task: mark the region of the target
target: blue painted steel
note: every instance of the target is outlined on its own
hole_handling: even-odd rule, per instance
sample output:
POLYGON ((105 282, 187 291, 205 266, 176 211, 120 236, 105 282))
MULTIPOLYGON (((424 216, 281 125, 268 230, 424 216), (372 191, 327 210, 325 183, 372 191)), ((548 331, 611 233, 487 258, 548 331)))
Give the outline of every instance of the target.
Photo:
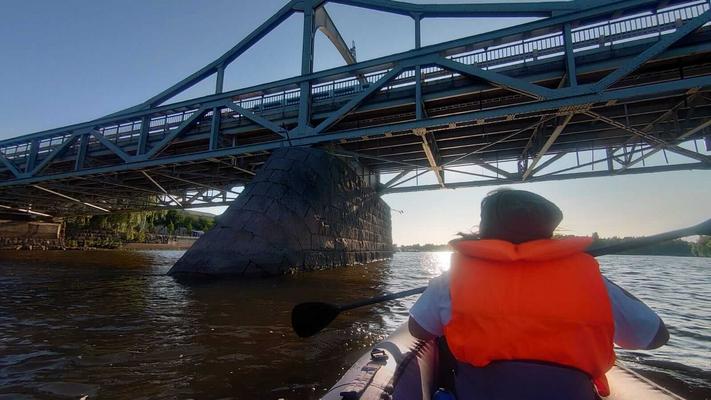
POLYGON ((150 116, 145 115, 141 119, 141 128, 139 136, 139 139, 136 151, 136 155, 140 155, 145 153, 150 129, 150 125, 151 121, 150 116))
POLYGON ((27 160, 24 170, 26 174, 27 173, 33 170, 35 166, 37 156, 39 149, 39 140, 36 139, 31 141, 29 157, 28 155, 27 160))
POLYGON ((142 161, 151 158, 157 154, 173 140, 183 133, 186 129, 188 127, 209 110, 207 107, 202 107, 195 111, 188 119, 183 121, 180 126, 172 131, 164 138, 157 144, 155 145, 145 154, 135 157, 136 160, 142 161))
POLYGON ((259 125, 276 133, 285 138, 286 138, 286 130, 272 122, 254 113, 243 108, 231 101, 229 101, 224 104, 224 106, 236 112, 259 125))
MULTIPOLYGON (((302 49, 301 72, 302 76, 313 74, 314 50, 314 35, 315 31, 314 8, 311 0, 302 0, 304 17, 303 26, 302 49)), ((304 135, 310 129, 311 113, 311 81, 305 80, 300 83, 299 112, 297 131, 294 133, 299 136, 304 135)))
POLYGON ((78 154, 75 160, 74 170, 77 171, 83 169, 84 162, 86 157, 89 138, 89 134, 82 134, 79 140, 80 141, 78 154))
POLYGON ((0 153, 0 161, 14 176, 18 178, 22 177, 22 175, 18 169, 11 160, 8 159, 4 154, 0 153))
POLYGON ((573 47, 572 30, 570 22, 569 23, 564 24, 564 38, 566 61, 566 68, 569 86, 573 87, 577 86, 577 73, 575 63, 575 56, 573 47))
MULTIPOLYGON (((615 90, 607 92, 602 95, 591 95, 563 100, 550 100, 492 110, 424 120, 356 130, 336 132, 298 139, 291 139, 291 145, 309 145, 321 142, 352 138, 364 136, 380 135, 393 131, 409 131, 416 128, 432 126, 438 126, 487 118, 501 117, 510 114, 521 114, 551 110, 555 110, 561 107, 586 104, 593 100, 600 101, 621 100, 627 98, 707 86, 711 86, 711 77, 689 78, 681 81, 667 82, 636 88, 615 90)), ((52 179, 61 179, 70 177, 141 169, 159 166, 169 163, 178 163, 202 160, 208 158, 229 156, 262 151, 267 151, 290 145, 286 140, 279 140, 259 144, 201 152, 159 159, 144 159, 132 163, 75 172, 52 175, 52 179)), ((16 180, 0 182, 0 187, 21 184, 27 184, 39 182, 47 179, 47 177, 25 177, 16 180)))
POLYGON ((339 109, 313 129, 312 134, 318 134, 337 122, 361 103, 365 99, 376 91, 381 89, 385 85, 402 72, 403 68, 398 66, 396 66, 382 77, 376 82, 371 84, 360 94, 349 101, 339 109))
POLYGON ((34 167, 30 172, 23 174, 23 176, 34 176, 45 168, 51 161, 57 157, 62 155, 77 139, 79 135, 75 133, 70 135, 69 139, 65 141, 51 152, 40 164, 34 167))
MULTIPOLYGON (((415 4, 397 1, 381 0, 330 0, 330 2, 354 6, 403 15, 419 14, 424 18, 474 17, 519 17, 523 16, 538 17, 548 17, 558 12, 568 12, 578 10, 579 2, 573 1, 541 2, 500 2, 469 4, 415 4)), ((599 1, 596 3, 604 3, 599 1)))
POLYGON ((420 49, 421 47, 421 19, 422 19, 420 14, 415 14, 414 13, 413 18, 415 22, 415 49, 420 49))
MULTIPOLYGON (((621 34, 629 43, 615 44, 617 50, 651 40, 650 32, 660 36, 650 47, 598 82, 578 85, 576 75, 585 69, 576 67, 576 59, 599 49, 587 50, 590 45, 602 41, 615 42, 614 34, 607 38, 595 23, 605 23, 613 15, 617 18, 644 10, 656 13, 657 0, 580 0, 568 2, 451 4, 426 5, 384 0, 331 0, 331 2, 407 15, 415 20, 415 49, 377 59, 313 73, 314 10, 329 0, 292 0, 232 49, 200 70, 143 103, 129 109, 96 120, 12 139, 0 141, 0 163, 16 177, 0 182, 0 186, 36 183, 45 180, 131 170, 269 150, 288 145, 307 145, 416 129, 455 125, 476 120, 523 114, 557 112, 560 108, 675 92, 681 90, 711 86, 711 76, 702 76, 609 91, 609 87, 650 60, 666 53, 669 47, 711 20, 708 2, 687 1, 693 15, 680 22, 674 21, 647 27, 646 14, 634 14, 628 18, 641 23, 621 34), (224 68, 295 12, 302 12, 304 16, 301 76, 223 93, 224 68), (427 77, 449 74, 445 70, 476 77, 487 82, 536 97, 535 102, 480 111, 429 118, 424 114, 422 84, 427 77), (352 111, 366 99, 395 80, 396 86, 413 88, 414 99, 405 100, 415 104, 415 120, 353 130, 325 132, 352 111), (550 18, 431 46, 421 47, 420 18, 487 16, 513 16, 546 16, 550 18), (551 89, 505 74, 506 68, 493 68, 537 58, 543 52, 548 60, 560 58, 568 70, 569 87, 551 89), (280 135, 280 140, 227 148, 218 148, 222 108, 228 108, 255 123, 280 135), (212 114, 208 151, 155 158, 169 145, 210 110, 212 114), (213 74, 217 74, 215 95, 167 105, 159 105, 213 74), (106 167, 84 169, 84 161, 90 151, 90 135, 124 163, 106 167), (74 171, 42 176, 37 175, 74 146, 77 141, 74 171), (286 129, 264 116, 274 108, 296 111, 299 125, 288 135, 286 129), (331 112, 314 128, 310 127, 312 106, 325 99, 341 102, 341 107, 331 112), (141 124, 136 143, 132 132, 124 140, 119 132, 121 124, 141 124), (28 155, 20 157, 3 152, 6 147, 29 145, 28 155), (151 120, 165 118, 162 136, 152 136, 151 120), (18 169, 13 158, 24 161, 27 166, 25 173, 18 169), (179 126, 170 128, 168 117, 181 119, 179 126), (499 49, 507 49, 511 55, 496 57, 499 49), (39 143, 48 141, 41 158, 39 143), (115 128, 115 133, 106 134, 108 127, 115 128)), ((676 50, 682 55, 691 54, 693 48, 676 50)))
POLYGON ((604 102, 677 91, 706 86, 711 86, 711 76, 706 76, 631 88, 608 91, 601 94, 594 94, 583 96, 573 96, 568 98, 538 101, 527 104, 461 114, 443 117, 431 118, 421 121, 414 121, 359 129, 351 131, 334 132, 292 141, 294 145, 309 145, 321 142, 370 136, 382 135, 388 132, 410 131, 414 129, 448 125, 484 119, 555 110, 565 107, 579 106, 595 102, 604 102))
POLYGON ((209 150, 216 150, 219 146, 219 129, 221 121, 221 110, 216 107, 212 107, 212 117, 210 135, 209 146, 209 150))
MULTIPOLYGON (((562 175, 549 175, 534 177, 525 181, 518 179, 493 179, 478 181, 456 182, 448 183, 446 189, 454 189, 491 186, 512 185, 526 183, 553 181, 565 179, 577 179, 609 176, 608 170, 600 170, 598 171, 581 172, 562 175)), ((669 166, 652 166, 621 171, 616 175, 631 175, 669 171, 700 170, 711 170, 711 164, 699 163, 689 163, 669 166)), ((407 193, 434 190, 440 190, 443 188, 438 184, 386 188, 381 194, 407 193)))
POLYGON ((416 118, 418 121, 424 118, 423 96, 422 93, 422 68, 418 65, 415 70, 415 96, 416 118))
MULTIPOLYGON (((205 103, 217 101, 245 94, 266 91, 272 92, 277 88, 298 88, 301 82, 309 81, 315 84, 330 80, 351 77, 358 73, 364 74, 386 68, 396 62, 402 62, 426 55, 437 54, 447 55, 465 48, 482 48, 490 44, 502 42, 506 38, 516 38, 530 31, 535 31, 541 35, 557 31, 562 24, 593 18, 627 9, 656 4, 654 0, 629 0, 612 3, 546 19, 435 45, 427 46, 417 49, 350 65, 322 71, 304 76, 290 78, 225 93, 148 109, 141 109, 142 105, 86 123, 77 124, 1 141, 0 146, 26 141, 32 138, 44 137, 54 134, 60 134, 77 129, 90 128, 92 124, 108 124, 156 113, 161 113, 174 109, 198 106, 205 103)), ((190 86, 178 89, 179 83, 161 94, 172 93, 171 97, 190 86)), ((249 36, 253 37, 259 31, 264 35, 265 23, 249 36)), ((232 50, 219 59, 229 54, 233 56, 232 50)), ((246 39, 239 43, 246 45, 246 39)), ((241 48, 239 44, 233 50, 241 48)), ((269 26, 270 31, 275 26, 269 26)), ((190 80, 187 78, 180 83, 190 80)), ((281 15, 282 10, 276 15, 281 15)))
POLYGON ((673 44, 711 20, 711 10, 706 10, 704 13, 692 19, 679 28, 674 32, 664 36, 663 38, 633 59, 631 63, 626 63, 594 85, 591 90, 594 92, 599 92, 611 86, 622 78, 638 68, 644 63, 659 54, 673 44))
POLYGON ((221 65, 217 67, 216 83, 215 94, 220 94, 223 92, 224 86, 224 78, 225 66, 221 65))
MULTIPOLYGON (((415 67, 415 99, 416 115, 416 119, 420 120, 424 118, 423 102, 422 95, 422 68, 420 64, 415 67)), ((415 49, 421 49, 421 19, 422 19, 420 14, 414 14, 413 18, 415 22, 415 49)))
POLYGON ((103 145, 112 152, 121 158, 125 162, 130 162, 136 158, 124 152, 120 147, 113 143, 103 135, 99 130, 93 129, 89 133, 93 136, 103 145))
POLYGON ((449 70, 476 77, 500 86, 505 87, 514 91, 532 96, 538 98, 549 98, 554 96, 554 91, 519 79, 509 77, 499 73, 482 69, 472 65, 468 65, 445 58, 440 57, 434 61, 438 65, 449 70))

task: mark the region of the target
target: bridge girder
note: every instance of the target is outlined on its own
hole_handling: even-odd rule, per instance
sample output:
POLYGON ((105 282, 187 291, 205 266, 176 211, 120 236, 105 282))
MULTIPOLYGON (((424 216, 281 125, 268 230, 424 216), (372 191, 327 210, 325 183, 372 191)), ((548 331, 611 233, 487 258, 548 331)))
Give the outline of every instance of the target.
POLYGON ((396 174, 385 186, 384 193, 418 190, 428 185, 404 186, 433 170, 439 188, 445 187, 445 173, 473 177, 473 181, 446 183, 446 188, 685 169, 710 169, 709 149, 699 149, 699 141, 708 145, 711 122, 711 36, 709 2, 692 0, 659 2, 648 0, 585 0, 537 3, 415 4, 384 0, 292 0, 224 55, 170 88, 136 106, 93 121, 0 141, 0 203, 6 207, 80 213, 92 211, 66 204, 51 208, 51 198, 36 195, 37 187, 68 195, 80 205, 100 200, 100 208, 111 211, 120 209, 224 204, 234 199, 235 187, 247 183, 272 150, 284 146, 326 146, 335 142, 345 152, 357 155, 372 171, 396 174), (295 12, 305 15, 301 76, 232 91, 223 91, 224 68, 295 12), (414 50, 357 63, 324 7, 329 2, 410 16, 416 25, 414 50), (502 16, 546 17, 526 24, 421 48, 420 21, 424 18, 502 16), (321 28, 334 43, 348 65, 313 73, 313 36, 321 28), (212 75, 217 76, 215 94, 170 104, 163 103, 212 75), (645 161, 666 150, 680 154, 683 160, 663 166, 645 166, 645 161), (565 165, 560 162, 590 150, 594 161, 565 165), (579 169, 602 163, 607 167, 592 174, 579 169), (605 151, 605 157, 594 160, 597 151, 605 151), (425 132, 413 142, 412 132, 425 132), (144 200, 135 199, 136 192, 146 195, 144 200), (487 172, 472 172, 474 166, 487 172))

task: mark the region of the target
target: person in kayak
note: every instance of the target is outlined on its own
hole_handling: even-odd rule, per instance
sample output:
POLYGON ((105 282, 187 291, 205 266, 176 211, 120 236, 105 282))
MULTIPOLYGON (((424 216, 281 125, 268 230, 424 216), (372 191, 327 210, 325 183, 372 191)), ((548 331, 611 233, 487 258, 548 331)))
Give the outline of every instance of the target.
POLYGON ((574 399, 589 400, 610 394, 604 374, 614 365, 613 342, 626 349, 653 349, 663 345, 670 339, 665 325, 655 312, 626 291, 601 275, 597 261, 585 252, 593 239, 580 237, 551 239, 554 231, 562 219, 562 212, 555 204, 532 192, 505 189, 492 192, 481 202, 481 218, 479 234, 467 235, 450 243, 454 250, 449 271, 434 279, 410 310, 409 329, 413 336, 426 340, 441 336, 453 359, 447 375, 454 381, 448 385, 460 400, 471 398, 486 400, 574 399))

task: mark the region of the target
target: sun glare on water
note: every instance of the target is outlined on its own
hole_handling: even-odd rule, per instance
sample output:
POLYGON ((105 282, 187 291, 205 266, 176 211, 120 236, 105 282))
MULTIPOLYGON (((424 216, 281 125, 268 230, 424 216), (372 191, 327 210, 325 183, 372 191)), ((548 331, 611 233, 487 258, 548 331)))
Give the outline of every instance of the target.
POLYGON ((452 252, 448 251, 444 251, 440 252, 435 252, 427 253, 426 257, 423 264, 425 270, 433 276, 436 276, 450 269, 450 261, 452 252))

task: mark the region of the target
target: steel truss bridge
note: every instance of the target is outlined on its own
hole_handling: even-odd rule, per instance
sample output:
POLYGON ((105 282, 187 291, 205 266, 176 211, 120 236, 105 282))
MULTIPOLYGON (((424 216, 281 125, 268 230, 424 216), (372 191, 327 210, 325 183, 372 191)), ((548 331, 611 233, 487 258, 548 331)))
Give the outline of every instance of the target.
POLYGON ((189 77, 137 106, 91 121, 0 141, 0 208, 60 215, 227 204, 239 194, 234 188, 249 182, 273 149, 287 146, 315 146, 359 161, 366 172, 380 177, 379 191, 387 193, 692 169, 711 169, 711 37, 709 1, 581 0, 566 2, 424 5, 385 0, 292 0, 232 49, 189 77), (224 69, 295 12, 303 14, 303 44, 300 76, 231 91, 223 91, 224 69), (358 63, 325 9, 328 2, 411 16, 415 29, 415 49, 358 63), (424 18, 496 17, 540 17, 533 22, 434 45, 421 47, 420 23, 424 18), (320 29, 343 55, 346 66, 314 72, 314 36, 320 29), (215 77, 214 94, 186 101, 169 101, 199 82, 215 77), (420 175, 431 175, 430 183, 420 184, 420 175))

